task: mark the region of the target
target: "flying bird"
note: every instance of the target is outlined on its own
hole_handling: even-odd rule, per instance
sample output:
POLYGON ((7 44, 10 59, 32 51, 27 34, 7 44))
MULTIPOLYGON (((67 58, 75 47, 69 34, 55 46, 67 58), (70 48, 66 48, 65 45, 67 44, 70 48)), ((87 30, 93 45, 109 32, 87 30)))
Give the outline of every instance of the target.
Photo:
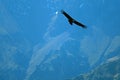
POLYGON ((68 20, 71 25, 74 23, 75 24, 83 28, 87 28, 85 25, 79 22, 74 19, 63 10, 61 10, 61 12, 68 20))

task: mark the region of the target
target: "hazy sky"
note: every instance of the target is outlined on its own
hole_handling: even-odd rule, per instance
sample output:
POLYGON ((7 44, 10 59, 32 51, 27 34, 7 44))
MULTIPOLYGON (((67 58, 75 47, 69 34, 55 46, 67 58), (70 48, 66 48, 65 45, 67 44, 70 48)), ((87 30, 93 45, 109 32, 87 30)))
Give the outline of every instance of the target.
MULTIPOLYGON (((91 65, 94 64, 101 54, 107 48, 105 47, 109 47, 107 51, 106 50, 106 54, 108 54, 108 52, 113 51, 120 46, 120 0, 0 0, 0 36, 4 36, 7 35, 11 36, 12 34, 17 35, 20 37, 18 34, 19 34, 29 41, 32 45, 33 53, 31 60, 29 62, 29 66, 26 73, 27 74, 26 79, 35 71, 36 67, 51 50, 56 50, 60 48, 66 41, 71 40, 75 40, 79 41, 80 47, 79 45, 80 52, 85 54, 88 55, 91 65), (83 23, 88 27, 86 30, 81 28, 76 25, 70 25, 67 20, 60 12, 61 8, 67 12, 73 17, 77 20, 83 23), (42 57, 43 58, 38 58, 38 57, 42 57)), ((76 47, 72 48, 75 49, 76 47)))

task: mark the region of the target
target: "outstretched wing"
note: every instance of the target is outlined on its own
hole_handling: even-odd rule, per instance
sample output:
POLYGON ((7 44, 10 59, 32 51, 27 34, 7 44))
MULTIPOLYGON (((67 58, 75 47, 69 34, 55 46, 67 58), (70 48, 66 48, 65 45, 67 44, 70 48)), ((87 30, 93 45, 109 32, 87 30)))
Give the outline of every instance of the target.
POLYGON ((66 17, 67 17, 68 20, 71 25, 73 24, 71 23, 74 23, 79 26, 83 28, 87 28, 85 25, 75 20, 63 10, 61 10, 62 14, 66 17))
POLYGON ((75 23, 75 24, 84 28, 87 28, 85 25, 75 20, 72 22, 75 23))
POLYGON ((63 14, 69 19, 67 20, 72 20, 74 19, 63 10, 61 10, 62 14, 63 14))

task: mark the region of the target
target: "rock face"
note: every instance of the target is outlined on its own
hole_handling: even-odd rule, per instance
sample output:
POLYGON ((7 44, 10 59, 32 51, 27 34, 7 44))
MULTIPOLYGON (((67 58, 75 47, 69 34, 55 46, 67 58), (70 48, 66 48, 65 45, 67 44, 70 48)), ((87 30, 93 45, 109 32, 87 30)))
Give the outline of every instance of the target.
POLYGON ((22 80, 24 79, 25 73, 27 67, 28 61, 30 56, 29 57, 28 53, 30 54, 30 46, 29 42, 25 39, 21 38, 17 38, 17 36, 13 35, 15 36, 11 35, 11 36, 6 35, 4 36, 0 36, 0 43, 1 41, 0 46, 0 79, 3 80, 22 80))
POLYGON ((80 54, 79 53, 79 49, 75 48, 77 49, 73 49, 74 46, 79 46, 78 42, 73 40, 74 41, 69 41, 64 44, 61 48, 62 49, 57 50, 53 51, 55 50, 51 50, 45 57, 40 64, 40 65, 37 66, 35 71, 34 72, 30 77, 29 80, 35 80, 33 79, 37 80, 41 79, 42 80, 63 80, 67 78, 73 77, 78 74, 88 71, 89 67, 90 67, 88 61, 87 57, 83 56, 80 54), (68 43, 73 43, 71 44, 68 43), (66 48, 67 46, 67 50, 66 48))
POLYGON ((106 62, 102 64, 98 67, 92 71, 86 74, 83 74, 79 76, 69 80, 120 80, 120 56, 116 56, 116 57, 111 58, 106 61, 106 62))

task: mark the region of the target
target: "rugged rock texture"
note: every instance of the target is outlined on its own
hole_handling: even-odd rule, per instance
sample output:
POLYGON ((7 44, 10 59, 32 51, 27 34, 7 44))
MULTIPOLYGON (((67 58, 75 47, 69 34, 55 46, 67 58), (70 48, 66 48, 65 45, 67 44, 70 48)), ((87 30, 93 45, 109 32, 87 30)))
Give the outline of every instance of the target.
POLYGON ((114 57, 109 59, 104 63, 102 64, 98 67, 92 71, 86 74, 79 75, 79 76, 69 80, 120 80, 120 56, 116 56, 114 57))

